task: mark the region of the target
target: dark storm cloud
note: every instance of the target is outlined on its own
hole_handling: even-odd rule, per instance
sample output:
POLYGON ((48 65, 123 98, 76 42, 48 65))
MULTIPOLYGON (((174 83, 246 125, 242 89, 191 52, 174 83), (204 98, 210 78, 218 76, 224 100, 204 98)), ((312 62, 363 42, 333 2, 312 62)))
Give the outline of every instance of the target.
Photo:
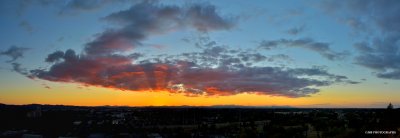
POLYGON ((303 48, 316 52, 322 56, 330 60, 339 60, 344 58, 349 55, 348 54, 347 52, 336 52, 330 49, 330 44, 328 43, 314 41, 313 39, 307 38, 304 38, 300 39, 294 39, 296 40, 288 39, 280 39, 276 40, 266 41, 265 40, 261 42, 259 47, 264 49, 269 50, 284 46, 285 47, 296 47, 303 48))
POLYGON ((11 60, 7 62, 12 62, 18 59, 19 58, 23 57, 24 52, 27 50, 29 50, 29 48, 18 47, 16 46, 11 46, 9 49, 4 51, 0 52, 0 55, 2 55, 10 57, 11 59, 11 60))
POLYGON ((400 79, 400 54, 399 50, 400 46, 400 1, 396 0, 386 0, 382 1, 370 0, 354 0, 343 2, 331 1, 325 1, 321 4, 323 8, 336 17, 349 22, 345 22, 362 36, 367 38, 354 44, 353 47, 361 53, 355 58, 355 63, 364 67, 372 69, 376 71, 376 76, 380 78, 395 79, 400 79))

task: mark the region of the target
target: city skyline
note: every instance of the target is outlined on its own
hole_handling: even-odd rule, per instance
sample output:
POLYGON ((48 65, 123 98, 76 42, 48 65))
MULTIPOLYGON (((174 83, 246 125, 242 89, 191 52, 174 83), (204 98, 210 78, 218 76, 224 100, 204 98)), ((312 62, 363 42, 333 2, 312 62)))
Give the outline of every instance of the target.
POLYGON ((252 106, 274 106, 332 108, 385 108, 391 102, 397 109, 400 104, 400 60, 400 2, 393 0, 378 1, 368 0, 335 1, 331 0, 318 1, 310 0, 294 1, 262 0, 243 1, 237 0, 221 1, 181 1, 177 0, 163 1, 94 0, 2 0, 0 4, 1 31, 0 38, 0 103, 9 104, 53 104, 87 106, 113 105, 118 106, 202 106, 225 105, 252 106))

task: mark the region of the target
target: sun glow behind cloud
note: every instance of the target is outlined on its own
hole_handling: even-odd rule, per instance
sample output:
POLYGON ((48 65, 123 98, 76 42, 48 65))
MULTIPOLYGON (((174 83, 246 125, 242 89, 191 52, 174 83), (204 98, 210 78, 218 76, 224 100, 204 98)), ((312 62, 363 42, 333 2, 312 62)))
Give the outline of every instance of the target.
POLYGON ((25 92, 28 88, 19 88, 15 87, 7 89, 6 90, 1 98, 2 102, 14 104, 28 104, 32 103, 45 104, 60 104, 67 105, 90 106, 101 106, 105 105, 120 106, 181 106, 185 105, 194 106, 232 105, 259 106, 279 106, 302 107, 379 107, 387 103, 378 103, 382 100, 388 100, 384 96, 371 93, 348 91, 338 88, 333 88, 310 97, 290 98, 279 96, 272 96, 247 93, 243 93, 235 95, 225 96, 188 96, 182 93, 172 93, 165 91, 137 91, 135 92, 127 90, 125 91, 100 87, 89 86, 89 87, 73 84, 48 83, 52 86, 50 89, 43 89, 42 86, 38 86, 34 85, 30 87, 29 92, 25 92), (343 95, 347 96, 344 100, 343 95), (11 93, 6 91, 14 91, 11 93), (362 94, 365 96, 358 96, 362 94))

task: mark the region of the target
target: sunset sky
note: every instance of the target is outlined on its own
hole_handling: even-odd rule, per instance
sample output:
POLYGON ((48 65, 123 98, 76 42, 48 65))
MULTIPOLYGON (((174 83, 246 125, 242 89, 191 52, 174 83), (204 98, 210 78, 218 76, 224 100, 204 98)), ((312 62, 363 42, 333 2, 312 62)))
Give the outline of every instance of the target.
POLYGON ((348 0, 344 1, 328 0, 224 0, 202 1, 173 0, 157 1, 103 0, 0 0, 0 103, 11 104, 54 104, 96 106, 105 105, 128 106, 174 106, 187 105, 198 106, 221 105, 267 106, 317 107, 385 107, 390 102, 396 107, 400 107, 400 0, 348 0))

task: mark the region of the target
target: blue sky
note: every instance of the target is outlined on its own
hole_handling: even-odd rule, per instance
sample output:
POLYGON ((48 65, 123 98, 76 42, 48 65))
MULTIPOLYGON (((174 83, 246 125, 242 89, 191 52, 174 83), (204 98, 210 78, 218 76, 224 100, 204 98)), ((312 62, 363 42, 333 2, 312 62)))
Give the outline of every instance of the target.
MULTIPOLYGON (((1 57, 0 70, 2 86, 0 95, 12 95, 14 85, 6 85, 20 82, 26 86, 57 87, 61 84, 73 84, 133 91, 153 90, 168 91, 172 93, 182 93, 188 96, 226 96, 249 93, 271 96, 279 96, 292 98, 311 97, 329 91, 337 91, 337 98, 348 98, 345 93, 368 96, 363 103, 391 101, 396 104, 400 103, 400 94, 397 93, 400 76, 400 33, 400 13, 400 2, 393 0, 379 1, 367 0, 333 1, 327 0, 321 1, 305 0, 295 1, 261 0, 243 1, 239 0, 197 1, 162 1, 88 0, 84 1, 72 0, 2 0, 0 4, 0 27, 1 57), (136 71, 139 67, 144 68, 143 72, 153 72, 151 76, 128 76, 114 80, 110 79, 136 71), (210 81, 195 75, 209 76, 210 81), (142 86, 141 81, 147 81, 146 86, 142 86), (132 57, 133 52, 140 57, 132 57), (220 76, 214 80, 211 76, 220 76), (172 79, 165 77, 172 74, 172 79), (47 61, 52 55, 53 60, 47 61)), ((10 96, 6 98, 18 98, 10 96)))

